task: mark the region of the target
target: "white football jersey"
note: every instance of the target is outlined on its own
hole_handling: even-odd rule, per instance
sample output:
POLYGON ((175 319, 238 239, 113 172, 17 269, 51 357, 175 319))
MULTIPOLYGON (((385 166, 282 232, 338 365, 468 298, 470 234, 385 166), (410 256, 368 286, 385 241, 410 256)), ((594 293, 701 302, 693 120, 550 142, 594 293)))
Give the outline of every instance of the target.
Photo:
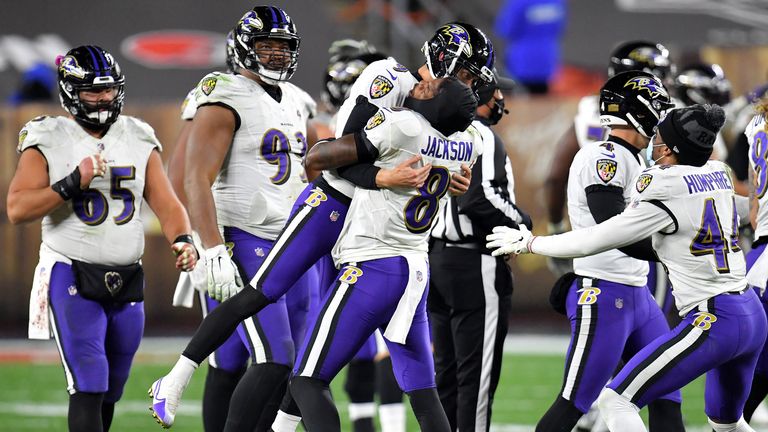
POLYGON ((471 166, 482 151, 482 137, 472 125, 465 131, 446 137, 433 128, 426 119, 413 111, 403 108, 395 109, 381 108, 369 121, 363 130, 368 139, 380 152, 375 165, 390 169, 414 155, 421 155, 423 163, 433 165, 430 175, 423 188, 368 190, 357 187, 340 236, 333 250, 333 256, 336 264, 369 260, 401 255, 405 253, 427 253, 429 233, 440 206, 446 200, 451 174, 460 172, 461 163, 471 166))
POLYGON ((599 107, 599 98, 597 95, 583 96, 579 102, 576 114, 574 118, 574 129, 578 144, 580 148, 592 142, 601 141, 605 140, 608 136, 609 129, 601 125, 599 107))
POLYGON ((733 185, 726 165, 718 161, 709 161, 702 168, 684 165, 654 166, 644 171, 637 179, 633 199, 650 202, 666 210, 673 220, 672 230, 653 234, 653 247, 662 262, 668 269, 676 304, 682 316, 701 302, 722 293, 743 290, 747 285, 745 278, 746 266, 744 256, 738 245, 738 216, 736 212, 733 185))
POLYGON ((753 117, 752 121, 749 122, 744 133, 748 139, 749 147, 749 163, 753 171, 754 183, 754 194, 758 201, 758 206, 756 222, 755 239, 768 235, 768 193, 768 152, 768 131, 765 117, 762 113, 753 117))
MULTIPOLYGON (((570 167, 567 191, 567 201, 570 224, 574 230, 597 225, 589 209, 585 189, 597 185, 622 188, 625 204, 629 204, 635 180, 643 168, 640 157, 622 145, 608 141, 589 143, 578 151, 570 167)), ((644 286, 647 280, 648 262, 632 258, 616 249, 601 253, 573 260, 574 272, 579 275, 635 286, 644 286)))
POLYGON ((90 135, 72 119, 65 117, 39 117, 27 123, 20 132, 18 152, 34 147, 41 151, 47 160, 50 184, 57 182, 71 173, 79 164, 81 160, 93 154, 101 152, 107 162, 107 173, 102 177, 96 177, 81 197, 67 201, 42 219, 42 242, 54 251, 75 260, 106 265, 126 265, 138 262, 144 251, 144 231, 141 215, 147 163, 152 151, 161 147, 152 128, 141 120, 121 114, 102 139, 90 135))
POLYGON ((199 85, 189 91, 184 100, 181 107, 181 119, 186 121, 193 120, 195 114, 197 110, 196 95, 199 85))
POLYGON ((264 239, 274 240, 284 226, 293 203, 304 188, 302 159, 306 151, 306 121, 314 114, 315 103, 308 94, 289 83, 279 83, 282 94, 281 102, 277 102, 255 81, 240 75, 215 72, 205 76, 198 86, 195 97, 195 104, 199 107, 209 104, 226 106, 236 114, 236 130, 232 143, 212 188, 219 225, 236 227, 264 239))
MULTIPOLYGON (((367 66, 352 86, 349 97, 344 102, 336 116, 335 130, 336 138, 340 137, 359 96, 364 96, 374 105, 381 108, 401 107, 412 89, 418 82, 408 69, 391 57, 374 62, 367 66)), ((332 171, 326 171, 323 175, 325 180, 334 188, 340 192, 350 197, 354 194, 355 185, 339 177, 332 171)))

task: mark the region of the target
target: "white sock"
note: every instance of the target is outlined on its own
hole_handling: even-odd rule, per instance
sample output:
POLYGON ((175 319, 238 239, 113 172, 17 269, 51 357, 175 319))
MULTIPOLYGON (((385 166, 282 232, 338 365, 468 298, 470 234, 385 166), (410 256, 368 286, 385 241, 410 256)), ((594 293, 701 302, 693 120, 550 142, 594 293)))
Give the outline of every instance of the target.
POLYGON ((753 428, 747 424, 742 416, 736 423, 725 424, 721 423, 716 423, 710 419, 707 420, 715 432, 756 432, 753 428))
POLYGON ((348 411, 351 422, 364 418, 371 418, 375 416, 376 407, 374 402, 369 402, 365 403, 350 403, 348 406, 348 411))
POLYGON ((405 408, 403 403, 396 403, 392 404, 379 405, 379 417, 381 428, 381 432, 405 432, 406 428, 406 423, 405 408))
POLYGON ((199 365, 193 361, 182 355, 176 363, 168 375, 184 383, 188 383, 192 376, 195 371, 199 365))
POLYGON ((610 388, 604 388, 598 398, 598 406, 602 417, 611 432, 648 432, 640 416, 638 407, 625 397, 620 395, 610 388))
POLYGON ((273 432, 295 432, 301 420, 301 417, 292 415, 279 410, 275 419, 271 427, 273 432))

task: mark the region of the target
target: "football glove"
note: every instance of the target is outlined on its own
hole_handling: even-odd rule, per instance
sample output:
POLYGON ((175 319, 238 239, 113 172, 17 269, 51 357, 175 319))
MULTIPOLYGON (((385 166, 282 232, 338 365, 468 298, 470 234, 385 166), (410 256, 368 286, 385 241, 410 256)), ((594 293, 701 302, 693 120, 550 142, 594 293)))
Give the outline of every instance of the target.
POLYGON ((493 250, 491 255, 496 256, 512 254, 530 253, 529 246, 530 242, 534 237, 526 226, 522 225, 517 229, 505 226, 498 226, 493 228, 493 233, 486 237, 487 243, 486 248, 493 250))
POLYGON ((222 244, 205 250, 204 254, 205 258, 207 274, 207 290, 210 297, 218 301, 222 302, 233 296, 242 289, 243 284, 236 266, 232 261, 227 250, 226 246, 222 244))

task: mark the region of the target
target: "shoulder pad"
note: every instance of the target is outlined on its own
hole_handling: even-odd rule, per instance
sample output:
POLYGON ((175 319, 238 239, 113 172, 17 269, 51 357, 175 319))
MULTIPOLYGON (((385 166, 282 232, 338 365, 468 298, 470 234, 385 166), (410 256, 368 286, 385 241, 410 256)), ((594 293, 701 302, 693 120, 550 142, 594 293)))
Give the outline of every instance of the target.
POLYGON ((162 146, 156 136, 154 129, 149 124, 138 118, 130 116, 120 116, 125 118, 127 130, 137 141, 145 143, 155 148, 162 153, 162 146))
POLYGON ((664 200, 668 199, 671 193, 672 179, 676 176, 674 172, 679 167, 672 165, 656 165, 646 169, 636 179, 633 193, 637 195, 639 199, 644 201, 657 200, 664 200))
POLYGON ((17 151, 20 153, 28 148, 37 146, 44 147, 51 147, 58 141, 53 138, 56 138, 50 135, 56 130, 59 122, 59 117, 39 116, 26 123, 19 133, 18 140, 17 151))
POLYGON ((231 99, 239 93, 236 84, 234 75, 218 72, 214 72, 205 76, 198 85, 196 93, 196 102, 198 106, 206 103, 217 102, 225 102, 231 99))

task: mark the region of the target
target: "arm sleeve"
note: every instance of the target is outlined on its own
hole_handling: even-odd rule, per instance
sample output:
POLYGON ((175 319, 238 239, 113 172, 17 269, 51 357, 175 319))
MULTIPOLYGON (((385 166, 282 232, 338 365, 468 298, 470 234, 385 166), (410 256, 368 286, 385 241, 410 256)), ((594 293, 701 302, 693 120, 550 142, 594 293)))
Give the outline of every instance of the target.
POLYGON ((365 127, 368 121, 379 109, 376 105, 370 103, 366 97, 361 95, 357 97, 356 104, 352 110, 343 128, 342 135, 344 135, 360 131, 365 127))
POLYGON ((360 163, 338 168, 337 171, 338 175, 343 178, 364 189, 375 190, 379 189, 376 183, 376 176, 380 169, 380 168, 370 163, 360 163))
POLYGON ((506 155, 503 143, 494 135, 493 152, 487 152, 480 156, 472 169, 472 180, 466 194, 457 198, 460 212, 467 215, 473 222, 489 232, 496 226, 501 225, 515 227, 525 225, 532 230, 532 222, 530 216, 522 210, 514 203, 513 180, 511 176, 511 165, 506 155))
POLYGON ((534 237, 530 245, 531 252, 542 255, 560 258, 572 258, 592 255, 631 244, 648 237, 675 223, 665 210, 650 202, 638 201, 622 213, 600 224, 584 229, 576 230, 554 236, 534 237))
POLYGON ((746 134, 740 133, 733 148, 729 153, 726 161, 733 171, 736 178, 740 181, 744 181, 748 180, 749 174, 749 163, 748 159, 749 149, 749 143, 746 134))
MULTIPOLYGON (((621 213, 626 206, 623 195, 623 189, 615 186, 591 185, 585 189, 587 202, 590 212, 595 220, 595 222, 599 224, 621 213)), ((620 251, 633 258, 649 261, 659 261, 652 247, 651 237, 649 237, 632 244, 619 248, 620 251)))

